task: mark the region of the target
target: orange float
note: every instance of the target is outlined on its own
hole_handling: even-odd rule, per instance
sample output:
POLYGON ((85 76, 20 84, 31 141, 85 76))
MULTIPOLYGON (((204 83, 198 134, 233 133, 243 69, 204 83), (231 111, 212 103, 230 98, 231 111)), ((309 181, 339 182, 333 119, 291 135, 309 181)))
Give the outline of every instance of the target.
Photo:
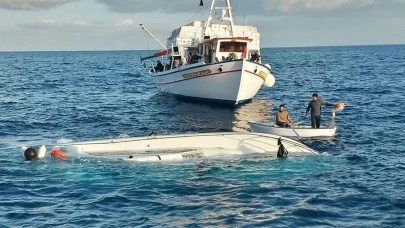
POLYGON ((59 150, 54 149, 51 153, 51 157, 58 158, 67 159, 68 157, 65 153, 59 150))
POLYGON ((345 104, 343 103, 337 103, 339 104, 335 104, 334 107, 336 110, 343 110, 345 106, 345 104))

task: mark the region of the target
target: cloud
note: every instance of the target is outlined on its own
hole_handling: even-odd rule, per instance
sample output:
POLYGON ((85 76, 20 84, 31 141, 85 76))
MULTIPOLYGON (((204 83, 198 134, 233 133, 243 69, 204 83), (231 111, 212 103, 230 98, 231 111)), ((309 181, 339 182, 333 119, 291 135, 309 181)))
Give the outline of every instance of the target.
MULTIPOLYGON (((235 0, 231 2, 236 15, 242 14, 243 16, 260 14, 264 15, 269 12, 291 13, 292 12, 315 12, 330 11, 345 8, 356 8, 370 5, 383 0, 235 0)), ((94 0, 108 7, 111 11, 121 13, 143 13, 152 12, 175 13, 181 13, 200 14, 204 12, 207 14, 211 1, 205 0, 204 8, 198 6, 199 1, 181 0, 170 1, 166 0, 94 0)), ((83 0, 0 0, 0 8, 15 10, 19 10, 34 11, 50 9, 57 6, 76 1, 85 1, 83 0)), ((405 0, 395 0, 396 3, 403 3, 405 0)), ((223 4, 220 0, 218 3, 223 4)))
POLYGON ((145 12, 149 12, 158 11, 174 13, 177 12, 194 12, 198 7, 198 1, 182 0, 176 0, 172 1, 166 0, 121 0, 118 1, 116 0, 95 0, 98 2, 104 4, 112 11, 122 13, 145 12))
POLYGON ((140 27, 136 25, 132 19, 125 19, 119 20, 115 22, 109 22, 109 23, 77 21, 71 22, 63 22, 52 20, 45 20, 35 21, 14 25, 20 28, 27 29, 42 31, 56 31, 69 32, 80 31, 78 32, 86 31, 103 30, 115 32, 113 31, 120 31, 131 30, 140 27))
POLYGON ((374 4, 376 0, 264 0, 264 6, 265 10, 270 11, 276 11, 285 13, 298 12, 321 12, 337 10, 344 8, 357 8, 366 6, 374 4))
POLYGON ((0 31, 6 31, 12 29, 16 28, 15 27, 14 25, 6 24, 0 24, 0 31))
POLYGON ((120 27, 130 27, 134 25, 134 23, 132 19, 122 19, 124 20, 120 20, 115 23, 115 26, 120 27))
POLYGON ((87 29, 90 27, 94 27, 85 22, 58 22, 54 20, 50 20, 46 20, 34 21, 26 23, 17 24, 16 26, 21 27, 19 28, 38 30, 74 30, 87 29))
POLYGON ((52 8, 61 5, 71 2, 77 1, 79 0, 0 0, 0 8, 2 8, 12 10, 22 10, 29 11, 44 10, 52 8))
MULTIPOLYGON (((252 15, 268 15, 269 12, 286 13, 313 12, 327 12, 350 8, 359 8, 374 5, 378 2, 388 5, 388 1, 378 0, 235 0, 231 2, 235 15, 251 16, 252 15)), ((148 12, 153 12, 157 11, 169 13, 182 13, 186 12, 191 14, 202 12, 209 13, 206 9, 210 7, 211 1, 207 0, 204 1, 204 7, 199 7, 198 4, 199 1, 181 0, 170 1, 166 0, 113 0, 95 0, 98 2, 107 6, 113 12, 125 13, 148 12)), ((403 3, 405 0, 392 0, 396 3, 403 3)), ((217 2, 221 4, 221 0, 217 2)))
MULTIPOLYGON (((233 0, 232 5, 236 14, 251 15, 265 14, 269 12, 289 13, 304 12, 327 12, 347 8, 358 8, 376 4, 378 2, 384 4, 404 4, 405 0, 394 0, 390 1, 382 0, 233 0)), ((211 1, 207 0, 204 1, 204 7, 199 7, 197 0, 193 1, 187 0, 173 0, 175 1, 162 0, 94 0, 97 2, 107 6, 111 11, 121 13, 153 12, 158 11, 168 13, 197 13, 206 12, 210 5, 211 1)), ((76 1, 85 1, 83 0, 0 0, 0 8, 12 10, 19 10, 34 11, 50 9, 57 6, 76 1)))

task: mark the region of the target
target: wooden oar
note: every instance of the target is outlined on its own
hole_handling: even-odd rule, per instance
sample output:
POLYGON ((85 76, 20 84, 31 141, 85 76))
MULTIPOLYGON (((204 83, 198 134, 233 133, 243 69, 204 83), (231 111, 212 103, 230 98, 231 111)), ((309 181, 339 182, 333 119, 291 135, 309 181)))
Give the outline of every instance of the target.
POLYGON ((297 136, 300 141, 301 139, 301 138, 299 134, 298 134, 293 126, 292 122, 291 124, 291 128, 297 136))
MULTIPOLYGON (((294 132, 297 136, 300 141, 301 139, 301 138, 299 134, 298 134, 293 126, 293 124, 291 124, 291 127, 294 132)), ((271 131, 271 126, 268 131, 265 133, 269 133, 270 129, 271 131)), ((300 123, 302 123, 301 121, 300 123)), ((274 122, 273 124, 275 124, 274 122)))
POLYGON ((299 121, 301 122, 297 122, 296 125, 299 125, 303 123, 305 121, 299 121))

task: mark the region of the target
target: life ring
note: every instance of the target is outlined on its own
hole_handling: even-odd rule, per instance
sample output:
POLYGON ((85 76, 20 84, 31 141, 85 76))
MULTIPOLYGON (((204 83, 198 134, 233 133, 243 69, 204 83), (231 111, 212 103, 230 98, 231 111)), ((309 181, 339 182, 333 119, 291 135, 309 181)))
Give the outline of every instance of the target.
POLYGON ((54 149, 51 153, 51 157, 58 158, 67 159, 68 157, 65 153, 59 150, 54 149))

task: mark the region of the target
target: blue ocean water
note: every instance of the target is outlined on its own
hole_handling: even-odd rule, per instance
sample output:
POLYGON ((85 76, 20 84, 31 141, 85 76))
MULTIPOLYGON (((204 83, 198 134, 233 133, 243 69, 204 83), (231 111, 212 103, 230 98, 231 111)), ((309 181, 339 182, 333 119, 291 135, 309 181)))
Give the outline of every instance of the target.
MULTIPOLYGON (((63 52, 4 52, 0 54, 0 227, 32 226, 37 227, 121 227, 125 226, 212 227, 405 227, 405 146, 403 142, 405 135, 405 45, 391 46, 370 46, 262 49, 262 61, 271 63, 276 76, 276 85, 272 88, 263 88, 251 102, 237 107, 226 107, 219 105, 186 101, 159 94, 138 57, 150 54, 146 51, 63 52), (271 121, 279 104, 284 103, 295 121, 304 121, 305 108, 314 91, 323 99, 331 103, 346 102, 346 109, 337 114, 338 136, 332 141, 303 141, 308 145, 322 152, 324 156, 281 160, 273 160, 265 156, 237 157, 211 160, 207 159, 178 163, 134 163, 74 158, 64 161, 50 159, 34 162, 23 161, 19 148, 25 146, 53 145, 59 140, 83 140, 115 138, 121 135, 144 136, 155 130, 159 135, 194 132, 249 131, 247 121, 271 121)), ((329 120, 330 109, 323 108, 323 124, 329 120)))

